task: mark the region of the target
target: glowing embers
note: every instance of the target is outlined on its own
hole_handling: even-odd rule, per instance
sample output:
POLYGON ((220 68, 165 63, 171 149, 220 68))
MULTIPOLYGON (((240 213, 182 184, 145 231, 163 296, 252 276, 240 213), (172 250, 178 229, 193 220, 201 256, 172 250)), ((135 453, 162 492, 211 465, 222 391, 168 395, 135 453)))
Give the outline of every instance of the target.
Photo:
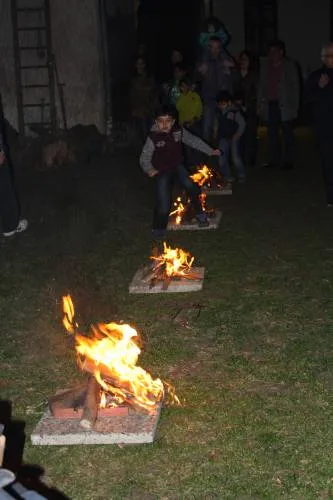
POLYGON ((190 253, 179 248, 173 248, 169 246, 164 241, 163 248, 159 249, 156 246, 153 255, 150 257, 151 263, 138 271, 135 275, 129 288, 130 293, 152 293, 185 292, 196 291, 202 289, 204 276, 204 268, 200 267, 193 267, 194 258, 190 253))
POLYGON ((200 186, 207 195, 232 195, 232 183, 224 181, 224 180, 221 174, 210 168, 205 165, 198 168, 197 172, 190 176, 193 181, 199 186, 200 186))
POLYGON ((178 231, 179 230, 204 230, 217 229, 220 223, 222 215, 222 212, 208 206, 205 192, 200 195, 200 199, 203 211, 207 216, 209 224, 201 224, 197 219, 194 208, 189 199, 184 196, 179 196, 174 203, 174 206, 169 218, 168 230, 178 231))

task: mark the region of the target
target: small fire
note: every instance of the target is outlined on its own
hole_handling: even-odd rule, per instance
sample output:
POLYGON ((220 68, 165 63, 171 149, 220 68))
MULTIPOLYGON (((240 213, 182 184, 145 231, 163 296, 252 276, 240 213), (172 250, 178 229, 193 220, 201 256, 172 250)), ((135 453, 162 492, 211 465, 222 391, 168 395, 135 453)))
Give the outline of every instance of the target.
POLYGON ((186 277, 189 275, 192 265, 194 261, 194 257, 189 253, 179 248, 174 249, 170 247, 164 242, 163 245, 163 253, 159 256, 155 257, 153 256, 150 258, 156 262, 156 263, 153 269, 153 273, 163 269, 165 270, 165 273, 168 278, 173 277, 186 277))
POLYGON ((205 213, 207 210, 207 195, 205 193, 201 193, 200 196, 199 196, 202 208, 202 209, 205 213))
POLYGON ((181 197, 178 197, 174 203, 175 210, 173 210, 170 214, 170 216, 174 215, 176 216, 175 221, 175 222, 178 226, 181 222, 184 215, 186 209, 182 201, 181 197))
MULTIPOLYGON (((153 411, 156 404, 163 399, 166 391, 172 395, 173 388, 169 389, 159 378, 153 379, 149 373, 136 365, 141 351, 136 341, 138 337, 137 331, 128 324, 109 323, 92 326, 92 336, 88 337, 75 332, 76 349, 78 356, 78 361, 81 368, 93 374, 100 385, 102 390, 100 406, 107 406, 107 395, 111 394, 113 399, 118 405, 125 402, 148 412, 153 411)), ((63 297, 64 326, 70 334, 76 331, 77 325, 74 321, 74 306, 70 296, 63 297)), ((177 396, 173 394, 173 403, 180 404, 177 396)))
POLYGON ((213 174, 212 170, 206 165, 204 165, 194 174, 189 177, 195 182, 195 183, 201 187, 206 184, 207 184, 212 180, 213 174))

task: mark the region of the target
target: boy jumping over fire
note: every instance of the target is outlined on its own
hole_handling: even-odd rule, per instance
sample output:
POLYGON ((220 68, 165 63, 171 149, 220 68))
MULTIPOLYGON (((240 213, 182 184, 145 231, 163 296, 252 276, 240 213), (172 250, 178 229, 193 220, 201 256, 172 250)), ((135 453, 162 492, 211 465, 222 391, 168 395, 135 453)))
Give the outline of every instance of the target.
POLYGON ((175 181, 179 181, 189 197, 195 210, 198 223, 201 227, 209 226, 208 218, 204 212, 199 198, 200 188, 189 178, 189 174, 183 164, 183 144, 210 156, 220 156, 220 150, 212 148, 201 139, 180 126, 177 122, 174 109, 164 105, 155 115, 155 121, 148 135, 140 157, 140 164, 143 171, 151 178, 155 178, 156 196, 153 224, 153 237, 157 240, 164 239, 172 203, 172 189, 175 181))

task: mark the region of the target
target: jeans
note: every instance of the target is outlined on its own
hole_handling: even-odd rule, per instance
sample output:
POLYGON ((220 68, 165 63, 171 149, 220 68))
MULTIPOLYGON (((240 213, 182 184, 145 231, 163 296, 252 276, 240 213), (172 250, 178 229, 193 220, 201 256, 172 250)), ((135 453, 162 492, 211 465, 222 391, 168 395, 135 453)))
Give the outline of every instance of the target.
POLYGON ((16 229, 19 222, 20 210, 18 201, 15 189, 11 171, 9 163, 6 160, 5 163, 0 166, 0 220, 2 227, 2 232, 10 232, 16 229))
POLYGON ((281 113, 278 101, 269 101, 268 120, 268 145, 269 163, 274 164, 280 164, 281 160, 281 153, 279 139, 279 130, 282 129, 284 144, 284 163, 292 164, 294 159, 294 142, 292 122, 288 121, 282 121, 281 117, 281 113))
MULTIPOLYGON (((189 146, 184 145, 184 149, 186 162, 186 166, 190 168, 191 167, 196 166, 204 162, 204 154, 199 151, 195 150, 189 146)), ((198 120, 189 126, 185 126, 183 127, 196 136, 201 137, 202 121, 198 120)))
POLYGON ((221 138, 219 142, 219 148, 223 153, 219 158, 219 163, 220 171, 223 177, 224 181, 228 182, 233 180, 230 168, 230 154, 235 167, 238 179, 245 179, 245 169, 241 154, 240 142, 241 140, 240 138, 236 138, 230 139, 221 138))
POLYGON ((256 109, 254 110, 250 109, 246 116, 246 128, 241 140, 242 145, 242 149, 243 159, 246 165, 253 166, 256 164, 258 147, 257 130, 258 125, 258 121, 256 109))
POLYGON ((196 213, 198 215, 203 213, 202 206, 199 197, 201 190, 189 177, 188 171, 186 169, 183 165, 179 165, 175 170, 157 174, 155 179, 156 183, 156 197, 153 222, 153 230, 165 230, 167 227, 172 204, 172 191, 174 183, 178 180, 190 198, 196 213))
POLYGON ((333 204, 333 138, 320 138, 318 141, 322 164, 323 173, 324 181, 326 189, 327 203, 329 204, 333 204))
POLYGON ((203 108, 203 138, 205 141, 209 143, 211 141, 215 117, 216 117, 216 102, 214 101, 208 101, 204 103, 203 108))

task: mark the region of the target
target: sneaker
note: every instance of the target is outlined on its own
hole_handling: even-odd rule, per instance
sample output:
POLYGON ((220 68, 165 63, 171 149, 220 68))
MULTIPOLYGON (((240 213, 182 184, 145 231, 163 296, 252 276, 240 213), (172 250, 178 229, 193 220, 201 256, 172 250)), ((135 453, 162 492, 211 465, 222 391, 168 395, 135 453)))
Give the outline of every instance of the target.
POLYGON ((278 168, 278 165, 273 163, 267 162, 263 164, 264 169, 265 168, 274 169, 278 168))
POLYGON ((153 239, 156 241, 163 241, 165 238, 166 231, 163 229, 153 229, 152 232, 153 239))
POLYGON ((18 224, 18 225, 15 230, 8 232, 4 232, 3 235, 5 237, 9 237, 13 236, 17 233, 25 232, 28 227, 28 221, 25 219, 21 219, 18 224))
POLYGON ((246 182, 246 178, 244 177, 239 177, 238 179, 238 183, 241 184, 245 184, 246 182))
POLYGON ((195 216, 198 222, 198 226, 202 228, 207 227, 209 227, 210 223, 208 218, 206 214, 199 214, 195 216))

